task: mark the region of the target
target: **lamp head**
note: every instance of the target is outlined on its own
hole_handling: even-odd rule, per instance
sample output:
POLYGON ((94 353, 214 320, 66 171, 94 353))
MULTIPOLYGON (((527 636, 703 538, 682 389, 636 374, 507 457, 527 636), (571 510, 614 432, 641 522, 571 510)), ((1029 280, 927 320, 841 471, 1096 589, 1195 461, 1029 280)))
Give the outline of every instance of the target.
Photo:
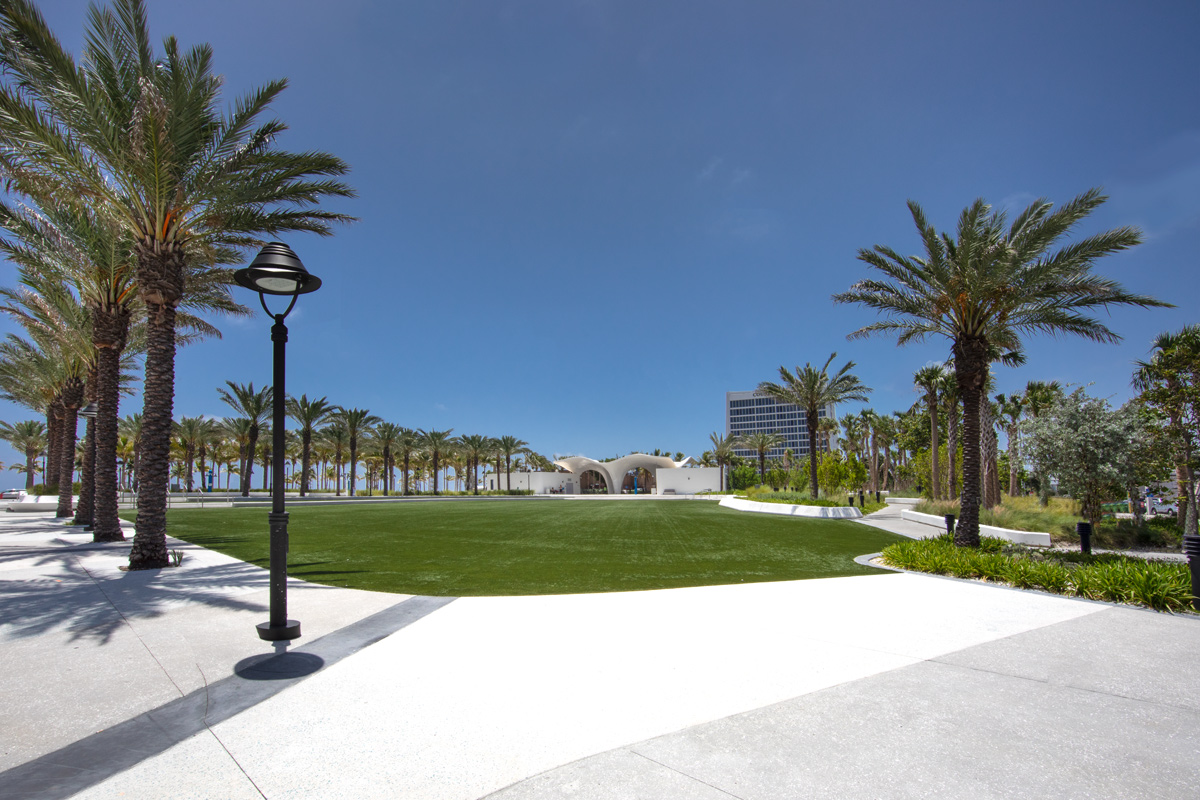
POLYGON ((239 285, 263 294, 293 296, 316 291, 321 285, 321 280, 308 272, 296 254, 285 243, 273 242, 264 246, 250 264, 234 273, 234 280, 239 285))

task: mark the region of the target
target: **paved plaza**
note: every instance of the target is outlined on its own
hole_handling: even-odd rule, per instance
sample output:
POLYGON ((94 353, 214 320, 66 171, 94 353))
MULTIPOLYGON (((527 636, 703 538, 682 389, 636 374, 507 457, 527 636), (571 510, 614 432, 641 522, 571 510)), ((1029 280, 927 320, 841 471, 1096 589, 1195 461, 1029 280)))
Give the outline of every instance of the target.
MULTIPOLYGON (((253 626, 267 618, 267 573, 213 551, 173 541, 186 554, 181 568, 122 573, 129 544, 93 545, 88 535, 41 515, 0 513, 0 798, 390 798, 451 799, 616 798, 965 797, 1193 798, 1200 783, 1200 697, 1191 674, 1200 657, 1200 619, 921 575, 890 572, 857 577, 589 595, 481 598, 410 597, 290 582, 290 616, 302 621, 304 637, 288 646, 260 641, 253 626)), ((892 517, 886 511, 865 521, 888 529, 892 517)))

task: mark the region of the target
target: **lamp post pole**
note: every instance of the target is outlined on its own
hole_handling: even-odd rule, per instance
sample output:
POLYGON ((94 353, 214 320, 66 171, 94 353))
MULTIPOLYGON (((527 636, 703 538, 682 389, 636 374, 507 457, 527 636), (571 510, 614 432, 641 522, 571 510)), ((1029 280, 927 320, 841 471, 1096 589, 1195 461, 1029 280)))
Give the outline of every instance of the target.
POLYGON ((298 295, 314 291, 322 285, 320 279, 308 273, 295 253, 283 243, 266 244, 249 266, 236 272, 234 278, 238 284, 258 292, 263 309, 274 321, 271 331, 273 346, 273 391, 272 510, 268 516, 270 538, 269 621, 256 625, 259 638, 269 641, 279 641, 299 638, 301 634, 300 622, 287 618, 287 595, 288 514, 285 509, 284 475, 283 470, 286 420, 285 357, 288 330, 284 321, 294 306, 298 295), (267 307, 264 297, 269 294, 290 297, 290 303, 284 313, 272 313, 267 307))

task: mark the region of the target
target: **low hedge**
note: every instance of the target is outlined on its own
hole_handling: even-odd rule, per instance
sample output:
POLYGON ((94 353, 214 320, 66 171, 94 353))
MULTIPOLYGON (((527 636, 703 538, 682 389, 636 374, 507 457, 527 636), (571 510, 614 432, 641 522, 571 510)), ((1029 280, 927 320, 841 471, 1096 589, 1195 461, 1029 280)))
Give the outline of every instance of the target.
POLYGON ((906 541, 890 545, 883 550, 882 559, 888 565, 903 569, 1004 583, 1019 588, 1031 588, 1096 600, 1142 605, 1159 611, 1190 612, 1193 597, 1188 567, 1185 563, 1148 560, 1116 554, 1085 555, 1077 552, 1039 551, 1010 544, 1004 540, 982 536, 980 549, 956 547, 951 537, 944 535, 934 539, 906 541))

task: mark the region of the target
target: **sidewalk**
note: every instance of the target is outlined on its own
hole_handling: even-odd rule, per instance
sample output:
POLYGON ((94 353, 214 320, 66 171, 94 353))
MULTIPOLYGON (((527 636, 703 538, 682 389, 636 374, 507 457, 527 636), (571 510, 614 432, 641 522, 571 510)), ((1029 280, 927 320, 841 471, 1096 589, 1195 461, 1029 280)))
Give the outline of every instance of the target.
POLYGON ((609 594, 437 600, 290 584, 291 616, 302 620, 305 636, 280 655, 254 635, 266 612, 266 572, 190 545, 182 568, 122 574, 122 544, 94 547, 51 520, 0 521, 0 689, 0 797, 30 797, 431 798, 707 798, 1001 796, 1191 797, 1200 778, 1200 698, 1176 688, 1200 653, 1200 621, 966 582, 905 574, 609 594))

